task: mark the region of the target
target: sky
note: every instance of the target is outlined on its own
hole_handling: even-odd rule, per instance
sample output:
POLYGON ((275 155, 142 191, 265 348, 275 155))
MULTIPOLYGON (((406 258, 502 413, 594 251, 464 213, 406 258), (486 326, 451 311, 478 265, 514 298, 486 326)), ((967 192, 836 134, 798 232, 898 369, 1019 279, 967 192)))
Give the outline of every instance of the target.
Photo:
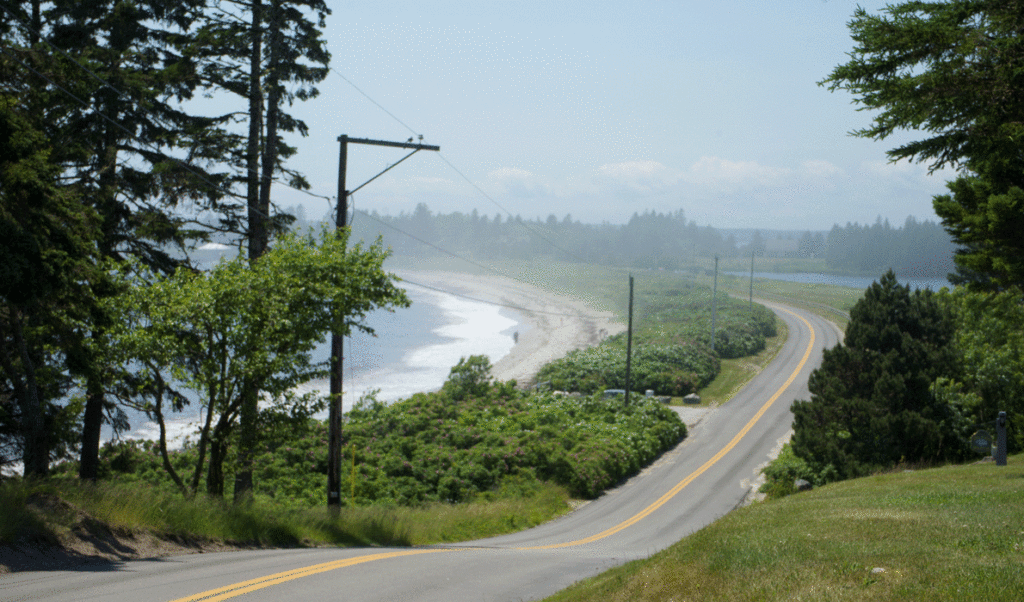
MULTIPOLYGON (((847 26, 857 5, 876 13, 885 2, 822 0, 757 0, 586 2, 517 0, 328 2, 332 9, 325 32, 334 71, 319 86, 321 96, 290 108, 310 126, 310 136, 288 138, 300 151, 288 164, 306 175, 315 193, 333 197, 337 192, 338 135, 400 142, 422 134, 424 143, 441 146, 440 153, 421 151, 359 191, 353 197, 356 209, 397 215, 425 202, 434 213, 508 213, 529 218, 570 215, 583 223, 625 223, 634 213, 682 211, 702 227, 825 230, 848 222, 871 223, 880 217, 900 226, 908 216, 936 221, 930 198, 945 191, 952 172, 929 175, 924 164, 889 163, 885 151, 922 134, 900 134, 881 141, 852 137, 848 132, 870 125, 871 113, 858 110, 849 93, 818 86, 854 47, 847 26)), ((352 190, 406 154, 400 149, 351 144, 348 150, 347 188, 352 190)), ((273 198, 282 208, 301 204, 309 218, 330 212, 329 203, 276 185, 273 198)))

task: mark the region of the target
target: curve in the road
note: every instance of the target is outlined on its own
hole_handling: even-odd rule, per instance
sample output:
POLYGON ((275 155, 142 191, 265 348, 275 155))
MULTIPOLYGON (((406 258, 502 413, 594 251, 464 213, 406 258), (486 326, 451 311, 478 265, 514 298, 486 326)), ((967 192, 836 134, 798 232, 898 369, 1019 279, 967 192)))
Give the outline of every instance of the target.
MULTIPOLYGON (((636 514, 610 528, 588 537, 571 541, 538 546, 514 548, 520 550, 542 550, 563 548, 588 544, 611 536, 639 522, 663 506, 674 497, 728 454, 754 427, 774 403, 792 384, 804 368, 810 358, 815 345, 815 329, 807 319, 783 307, 775 306, 776 310, 781 310, 802 321, 809 331, 809 341, 801 359, 787 379, 725 446, 701 466, 692 472, 659 498, 636 514)), ((411 555, 460 551, 451 547, 450 549, 418 549, 372 554, 308 566, 241 582, 179 599, 172 602, 216 602, 289 581, 359 564, 411 555)))

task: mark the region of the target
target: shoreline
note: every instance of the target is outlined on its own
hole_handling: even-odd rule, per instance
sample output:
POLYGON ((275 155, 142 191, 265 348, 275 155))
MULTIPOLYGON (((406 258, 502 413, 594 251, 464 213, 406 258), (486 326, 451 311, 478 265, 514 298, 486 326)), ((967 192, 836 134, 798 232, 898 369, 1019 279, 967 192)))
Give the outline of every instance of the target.
POLYGON ((609 336, 625 331, 625 325, 616 322, 613 313, 593 310, 580 300, 550 292, 533 285, 498 276, 484 276, 444 271, 421 271, 400 269, 391 271, 412 287, 418 284, 504 306, 529 328, 520 331, 518 341, 507 355, 492 364, 492 375, 499 381, 515 380, 520 388, 533 385, 538 371, 546 364, 565 355, 571 351, 592 346, 609 336))

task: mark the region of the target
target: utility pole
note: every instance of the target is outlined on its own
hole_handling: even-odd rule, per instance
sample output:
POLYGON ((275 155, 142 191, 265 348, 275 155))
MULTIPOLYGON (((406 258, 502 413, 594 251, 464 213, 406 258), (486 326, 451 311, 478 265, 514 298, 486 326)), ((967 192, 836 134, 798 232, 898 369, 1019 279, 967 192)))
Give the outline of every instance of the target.
MULTIPOLYGON (((346 134, 338 137, 340 145, 338 183, 338 202, 336 218, 336 229, 339 235, 347 225, 348 203, 348 196, 370 183, 420 150, 440 151, 440 147, 413 143, 411 138, 406 143, 354 138, 349 138, 346 134), (412 149, 410 153, 351 191, 346 189, 347 153, 348 143, 352 143, 412 149)), ((331 337, 330 381, 328 461, 328 507, 340 507, 342 434, 343 394, 343 340, 344 332, 334 331, 331 337)))
POLYGON ((751 269, 750 278, 750 288, 749 307, 751 311, 753 311, 752 304, 752 292, 753 288, 754 268, 754 260, 756 252, 752 245, 751 269))
POLYGON ((718 255, 714 255, 715 263, 714 282, 712 300, 712 315, 711 338, 711 351, 714 352, 715 348, 716 313, 717 299, 717 287, 718 265, 719 259, 718 255))
POLYGON ((632 336, 633 296, 634 281, 631 273, 629 276, 629 291, 628 314, 627 343, 626 368, 625 399, 625 405, 628 406, 630 402, 631 372, 631 358, 632 336))

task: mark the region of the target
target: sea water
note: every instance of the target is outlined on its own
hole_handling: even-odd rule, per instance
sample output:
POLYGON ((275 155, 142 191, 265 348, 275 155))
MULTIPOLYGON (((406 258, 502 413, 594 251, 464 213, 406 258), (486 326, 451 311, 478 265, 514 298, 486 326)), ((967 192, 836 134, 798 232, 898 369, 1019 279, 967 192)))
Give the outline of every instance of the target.
MULTIPOLYGON (((343 384, 343 406, 346 411, 360 398, 371 394, 380 401, 393 402, 420 392, 435 391, 442 387, 452 368, 461 358, 473 355, 486 355, 493 364, 510 352, 514 344, 514 333, 524 331, 526 327, 519 315, 503 307, 421 287, 408 282, 402 282, 412 306, 390 312, 382 310, 368 314, 365 324, 374 331, 374 335, 358 332, 344 339, 343 384)), ((194 401, 184 412, 167 416, 168 439, 176 446, 186 437, 194 437, 204 415, 199 404, 194 401)), ((128 412, 132 428, 123 437, 156 440, 159 435, 158 425, 140 412, 128 412)), ((296 387, 299 393, 313 391, 327 395, 329 391, 329 380, 321 378, 296 387)), ((329 360, 330 342, 329 337, 312 352, 314 361, 329 360)), ((105 428, 104 438, 109 439, 113 434, 105 428)), ((325 412, 317 418, 326 419, 325 412)))

